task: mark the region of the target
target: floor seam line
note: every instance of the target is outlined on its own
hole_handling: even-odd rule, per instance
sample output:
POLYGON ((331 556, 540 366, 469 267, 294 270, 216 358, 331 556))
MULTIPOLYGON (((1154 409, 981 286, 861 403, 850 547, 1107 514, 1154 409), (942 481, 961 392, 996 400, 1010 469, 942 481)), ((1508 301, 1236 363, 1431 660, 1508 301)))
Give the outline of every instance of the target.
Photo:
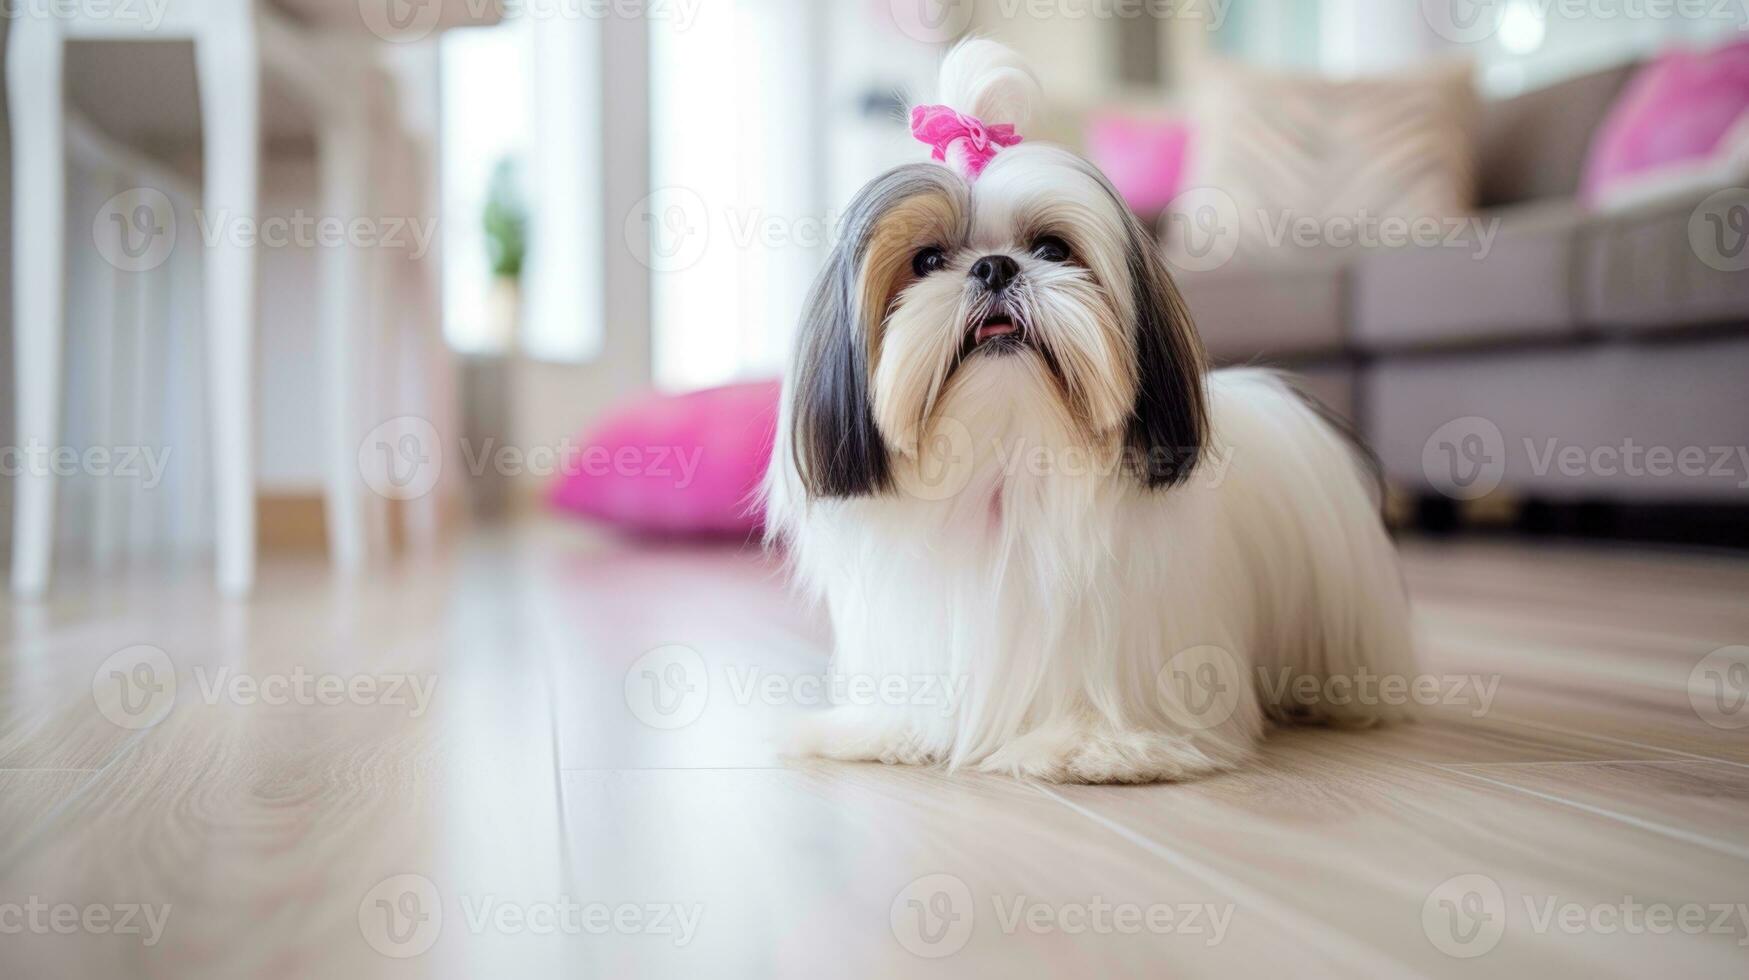
POLYGON ((1225 893, 1236 902, 1257 909, 1283 931, 1299 935, 1302 940, 1319 947, 1339 963, 1347 963, 1351 956, 1346 951, 1331 949, 1319 931, 1343 936, 1356 943, 1356 947, 1385 962, 1389 968, 1378 976, 1409 976, 1415 973, 1390 955, 1324 922, 1314 922, 1309 930, 1300 925, 1308 918, 1303 915, 1286 914, 1274 908, 1274 904, 1250 886, 1173 851, 1135 830, 1110 818, 1079 805, 1041 783, 1028 782, 1036 791, 1110 831, 1209 886, 1225 893))
POLYGON ((1501 722, 1535 730, 1550 731, 1562 734, 1633 747, 1696 760, 1710 762, 1749 770, 1749 763, 1726 759, 1624 739, 1599 734, 1595 734, 1534 721, 1500 718, 1501 722))
POLYGON ((1427 760, 1419 760, 1431 765, 1461 768, 1500 768, 1575 765, 1693 765, 1696 761, 1683 759, 1609 759, 1605 760, 1585 759, 1574 760, 1549 760, 1498 762, 1442 762, 1427 760))
POLYGON ((1451 766, 1433 764, 1436 768, 1454 775, 1463 776, 1518 793, 1569 807, 1665 837, 1708 849, 1749 862, 1749 848, 1737 845, 1702 834, 1670 826, 1557 795, 1530 789, 1451 766))

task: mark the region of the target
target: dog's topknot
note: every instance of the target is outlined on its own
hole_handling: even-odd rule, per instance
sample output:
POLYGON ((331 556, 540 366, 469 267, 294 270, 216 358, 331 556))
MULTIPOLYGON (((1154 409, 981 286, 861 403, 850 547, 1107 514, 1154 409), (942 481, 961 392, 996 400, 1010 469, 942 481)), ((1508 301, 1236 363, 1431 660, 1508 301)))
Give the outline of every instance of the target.
POLYGON ((941 66, 938 96, 939 102, 988 124, 1012 123, 1022 133, 1042 95, 1040 85, 1032 70, 1016 52, 997 42, 980 38, 969 38, 954 45, 941 66))

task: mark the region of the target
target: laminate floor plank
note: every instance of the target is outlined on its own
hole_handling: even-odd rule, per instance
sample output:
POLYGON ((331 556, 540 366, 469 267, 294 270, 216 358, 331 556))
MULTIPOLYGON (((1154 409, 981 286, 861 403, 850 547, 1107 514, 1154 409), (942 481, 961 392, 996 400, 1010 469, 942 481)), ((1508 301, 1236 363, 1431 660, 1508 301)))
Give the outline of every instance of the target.
POLYGON ((1749 876, 1749 828, 1720 826, 1741 790, 1723 771, 1670 773, 1682 763, 1441 765, 1383 761, 1360 733, 1305 731, 1274 738, 1258 767, 1194 784, 1150 787, 1132 793, 1116 787, 1054 787, 1047 789, 1111 826, 1148 840, 1161 854, 1203 865, 1214 881, 1232 881, 1282 908, 1281 914, 1390 957, 1418 975, 1460 975, 1475 966, 1465 954, 1482 955, 1491 975, 1637 975, 1678 966, 1684 975, 1716 975, 1749 967, 1745 929, 1733 915, 1749 876), (1730 929, 1718 933, 1656 935, 1590 930, 1572 936, 1540 921, 1547 907, 1612 908, 1624 903, 1733 907, 1730 929), (1642 792, 1634 804, 1600 791, 1592 769, 1630 772, 1651 787, 1675 786, 1690 794, 1724 796, 1706 804, 1704 819, 1679 819, 1680 803, 1653 808, 1642 792))
POLYGON ((1351 964, 1320 952, 1212 884, 1161 861, 1026 784, 996 777, 956 776, 904 768, 800 764, 787 770, 738 769, 567 772, 565 794, 571 866, 579 891, 600 902, 668 902, 698 909, 700 925, 688 943, 671 934, 608 935, 591 939, 588 961, 596 974, 634 976, 797 976, 846 974, 880 976, 1219 976, 1241 971, 1284 970, 1333 975, 1351 964))
POLYGON ((1532 543, 1405 542, 1422 671, 1456 687, 1414 723, 1374 730, 1288 729, 1269 738, 1252 767, 1185 785, 1067 788, 931 770, 795 761, 780 752, 787 720, 817 707, 830 638, 823 616, 791 594, 773 558, 731 547, 624 543, 566 526, 536 523, 471 537, 456 551, 344 578, 313 560, 269 560, 249 602, 215 598, 204 569, 63 584, 42 604, 0 603, 0 927, 31 903, 83 915, 167 907, 155 942, 81 922, 0 935, 5 976, 278 977, 964 975, 1236 976, 1739 975, 1749 966, 1749 728, 1701 658, 1749 640, 1749 560, 1721 555, 1532 543), (116 654, 142 644, 164 651, 173 698, 146 700, 154 675, 116 654), (341 698, 265 697, 267 683, 338 679, 341 698), (687 698, 658 696, 678 668, 687 698))

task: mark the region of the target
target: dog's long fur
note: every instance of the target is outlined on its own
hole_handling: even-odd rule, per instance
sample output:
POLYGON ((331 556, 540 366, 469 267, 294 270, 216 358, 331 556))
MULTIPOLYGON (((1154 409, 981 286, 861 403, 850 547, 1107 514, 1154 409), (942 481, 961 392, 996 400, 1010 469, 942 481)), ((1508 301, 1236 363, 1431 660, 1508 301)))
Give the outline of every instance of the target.
MULTIPOLYGON (((1029 142, 1001 151, 974 183, 946 164, 901 166, 860 192, 808 306, 781 411, 776 451, 764 488, 771 537, 788 545, 799 582, 828 605, 836 638, 835 672, 877 684, 930 686, 939 697, 845 705, 813 717, 798 738, 799 750, 844 759, 943 764, 1059 781, 1134 782, 1187 777, 1240 764, 1272 719, 1368 724, 1401 711, 1376 702, 1287 699, 1263 677, 1408 674, 1412 663, 1405 599, 1393 551, 1355 448, 1278 377, 1258 370, 1207 372, 1195 330, 1149 235, 1093 166, 1058 147, 1029 142), (967 273, 985 255, 1009 255, 1019 274, 999 293, 967 273), (1013 313, 1015 337, 974 344, 974 330, 993 310, 1013 313), (1071 258, 1052 262, 1033 244, 1047 234, 1067 244, 1071 258), (942 251, 941 270, 917 275, 912 261, 923 247, 942 251)), ((946 103, 990 122, 1023 119, 1037 91, 1031 76, 1006 48, 979 40, 956 47, 942 70, 946 103)))

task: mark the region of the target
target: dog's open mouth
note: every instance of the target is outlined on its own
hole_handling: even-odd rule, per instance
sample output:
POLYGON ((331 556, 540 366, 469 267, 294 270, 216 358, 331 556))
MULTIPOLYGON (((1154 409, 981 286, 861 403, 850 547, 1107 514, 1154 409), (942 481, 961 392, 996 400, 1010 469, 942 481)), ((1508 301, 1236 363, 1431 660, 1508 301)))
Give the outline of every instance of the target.
POLYGON ((1003 346, 1018 345, 1023 342, 1024 332, 1010 314, 998 311, 990 313, 974 324, 969 332, 969 346, 975 349, 994 344, 1003 346))

